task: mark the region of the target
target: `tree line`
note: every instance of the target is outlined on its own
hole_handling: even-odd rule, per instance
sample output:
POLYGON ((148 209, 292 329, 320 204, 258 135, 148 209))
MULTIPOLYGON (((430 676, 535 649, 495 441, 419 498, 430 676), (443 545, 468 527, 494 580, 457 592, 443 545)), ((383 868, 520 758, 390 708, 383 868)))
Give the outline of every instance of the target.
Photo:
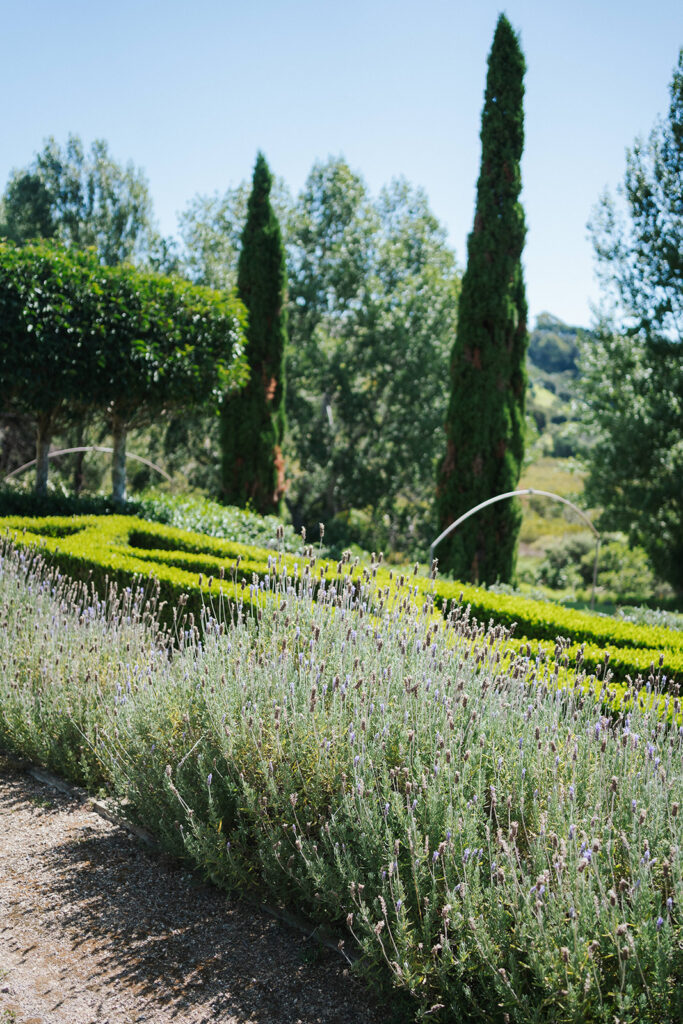
MULTIPOLYGON (((426 542, 437 524, 432 508, 433 481, 448 397, 448 365, 456 321, 460 273, 444 229, 433 214, 423 191, 398 178, 373 197, 360 175, 339 157, 316 163, 296 199, 277 178, 269 185, 267 198, 278 221, 285 262, 284 312, 288 330, 284 354, 286 434, 281 425, 272 437, 286 468, 284 499, 296 525, 316 526, 319 521, 347 532, 358 523, 358 538, 385 544, 403 531, 422 528, 426 542)), ((87 241, 101 264, 131 264, 229 294, 236 292, 249 197, 258 183, 244 184, 212 197, 195 197, 181 218, 181 241, 163 240, 155 233, 151 200, 140 172, 117 165, 101 141, 87 153, 78 139, 71 138, 63 148, 51 139, 29 168, 16 172, 7 187, 0 210, 0 233, 20 244, 43 235, 66 246, 71 253, 87 241)), ((228 420, 206 407, 167 411, 165 431, 154 430, 151 454, 174 469, 190 464, 189 483, 234 501, 249 501, 261 512, 281 508, 282 480, 263 501, 254 493, 235 493, 226 482, 224 450, 228 420)), ((249 416, 234 419, 244 438, 249 416)), ((225 408, 237 408, 234 394, 225 408)))
MULTIPOLYGON (((51 139, 29 168, 12 175, 0 208, 0 234, 20 244, 37 237, 57 240, 74 250, 89 244, 100 266, 137 265, 137 273, 163 272, 177 283, 218 289, 227 303, 238 288, 255 326, 265 293, 275 361, 246 331, 253 376, 242 398, 232 393, 219 419, 193 400, 180 416, 170 416, 160 444, 170 464, 183 453, 198 452, 191 482, 267 511, 278 510, 284 498, 296 525, 324 522, 391 543, 403 532, 422 529, 423 542, 469 507, 517 484, 524 450, 526 311, 521 256, 525 233, 519 169, 523 140, 523 58, 518 38, 502 14, 490 53, 482 125, 482 160, 465 279, 423 192, 399 178, 373 198, 360 176, 340 157, 315 164, 301 193, 294 199, 259 156, 253 182, 214 196, 196 196, 180 218, 180 241, 161 238, 155 229, 148 189, 141 172, 115 164, 102 141, 87 154, 74 136, 63 150, 51 139), (241 462, 265 454, 268 462, 245 484, 241 462)), ((592 439, 583 455, 589 470, 588 497, 604 510, 603 522, 619 525, 648 551, 663 576, 683 588, 681 464, 683 389, 681 372, 683 99, 683 49, 672 82, 669 115, 629 152, 621 201, 604 197, 590 224, 609 308, 582 348, 577 398, 592 439)), ((513 571, 520 510, 502 505, 466 526, 442 549, 445 562, 456 574, 484 581, 509 578, 513 571)), ((155 376, 164 377, 161 358, 155 376)))

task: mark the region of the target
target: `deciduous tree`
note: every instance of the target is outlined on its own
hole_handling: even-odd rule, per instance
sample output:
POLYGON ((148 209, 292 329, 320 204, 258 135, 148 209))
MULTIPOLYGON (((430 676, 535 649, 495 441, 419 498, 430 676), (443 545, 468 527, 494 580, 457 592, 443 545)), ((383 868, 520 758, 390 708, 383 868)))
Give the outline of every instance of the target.
POLYGON ((115 265, 125 260, 142 260, 159 248, 159 240, 153 225, 152 201, 145 175, 131 163, 124 167, 113 159, 104 140, 95 140, 87 154, 79 137, 72 134, 62 147, 51 137, 28 168, 14 172, 4 193, 0 215, 0 233, 19 243, 38 239, 54 238, 66 245, 78 248, 93 247, 104 264, 115 265))
POLYGON ((628 533, 631 539, 645 548, 659 574, 683 592, 683 73, 683 47, 671 81, 669 115, 658 122, 646 140, 637 140, 628 154, 620 203, 604 195, 590 225, 606 302, 597 334, 583 345, 582 376, 579 399, 594 441, 585 454, 589 469, 587 497, 604 510, 603 522, 628 533))

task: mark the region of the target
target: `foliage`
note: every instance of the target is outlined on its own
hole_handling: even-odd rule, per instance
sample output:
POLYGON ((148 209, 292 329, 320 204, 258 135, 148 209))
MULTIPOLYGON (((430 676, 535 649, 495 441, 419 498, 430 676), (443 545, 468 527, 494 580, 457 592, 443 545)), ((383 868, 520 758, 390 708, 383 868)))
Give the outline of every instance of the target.
POLYGON ((124 507, 118 506, 112 501, 110 496, 100 495, 76 495, 53 488, 44 495, 38 495, 22 486, 17 486, 16 480, 0 484, 0 516, 7 517, 38 518, 95 515, 104 516, 112 513, 138 515, 146 518, 142 511, 142 504, 136 501, 128 501, 124 507))
POLYGON ((638 140, 628 153, 623 191, 623 212, 605 195, 592 221, 593 242, 607 299, 612 302, 594 340, 583 348, 581 402, 594 441, 585 453, 590 472, 587 487, 588 497, 599 496, 606 523, 625 532, 646 550, 657 572, 679 590, 683 589, 683 367, 681 356, 683 309, 681 254, 683 249, 683 48, 671 84, 671 101, 667 120, 658 123, 646 141, 638 140))
MULTIPOLYGON (((238 264, 243 232, 247 217, 247 208, 250 189, 246 181, 236 187, 210 196, 196 195, 179 216, 180 231, 183 244, 179 266, 180 272, 194 282, 219 290, 228 291, 236 290, 238 264)), ((293 200, 283 179, 273 178, 269 197, 286 242, 288 234, 288 225, 292 212, 293 200)))
MULTIPOLYGON (((0 528, 21 532, 16 543, 43 546, 63 571, 77 578, 94 580, 100 587, 109 578, 128 586, 136 575, 154 575, 159 581, 161 599, 166 603, 165 617, 183 593, 187 608, 198 620, 202 601, 231 597, 260 605, 274 566, 274 550, 190 532, 157 523, 147 523, 130 516, 31 519, 13 516, 0 520, 0 528)), ((366 572, 389 594, 410 584, 411 599, 419 607, 422 601, 433 602, 437 622, 456 605, 466 607, 480 622, 495 622, 517 632, 518 639, 508 641, 509 651, 524 650, 530 639, 537 641, 534 656, 543 664, 554 659, 557 637, 564 638, 557 656, 578 658, 586 671, 602 670, 607 660, 616 679, 652 675, 657 662, 669 681, 683 676, 683 639, 680 633, 663 628, 642 626, 515 595, 496 593, 467 585, 406 574, 382 567, 375 559, 369 567, 357 567, 356 582, 360 583, 366 572)), ((338 589, 348 554, 337 562, 327 560, 325 553, 315 561, 311 547, 309 557, 289 555, 279 566, 294 579, 303 574, 338 589)), ((281 550, 284 531, 276 528, 276 547, 281 550)), ((531 645, 525 653, 531 657, 531 645)))
POLYGON ((110 266, 132 259, 142 259, 158 249, 159 243, 153 224, 152 201, 144 174, 129 163, 125 168, 112 159, 105 140, 96 140, 87 154, 78 135, 71 135, 62 148, 51 136, 26 170, 14 172, 5 190, 0 211, 0 234, 20 244, 38 239, 55 239, 70 247, 81 249, 93 246, 101 262, 110 266))
MULTIPOLYGON (((314 530, 321 519, 331 527, 335 515, 360 516, 370 524, 364 535, 402 537, 423 529, 425 545, 435 535, 428 503, 447 399, 446 379, 448 355, 456 317, 460 278, 443 229, 429 208, 425 194, 398 179, 373 199, 363 180, 339 157, 314 165, 295 204, 279 184, 272 199, 281 222, 286 245, 289 282, 287 376, 287 503, 295 523, 314 530)), ((240 219, 247 199, 245 187, 214 197, 197 197, 181 220, 186 249, 185 266, 194 279, 223 286, 235 281, 240 219)))
MULTIPOLYGON (((153 489, 142 492, 122 505, 112 502, 110 497, 103 495, 76 495, 54 491, 42 497, 16 486, 2 485, 0 489, 0 516, 7 517, 90 516, 127 515, 172 526, 178 529, 245 545, 297 553, 301 550, 301 538, 295 534, 292 527, 273 517, 263 517, 247 510, 221 504, 199 495, 183 494, 176 495, 153 489)), ((34 526, 27 517, 26 525, 34 526)))
POLYGON ((617 616, 627 621, 642 625, 650 625, 663 626, 668 629, 673 629, 683 631, 683 613, 651 608, 647 606, 623 606, 618 609, 617 616))
POLYGON ((165 523, 179 529, 257 547, 296 552, 301 551, 301 539, 294 532, 291 525, 285 524, 273 516, 261 516, 250 511, 233 506, 227 506, 198 495, 185 494, 174 496, 158 491, 151 491, 141 494, 133 504, 134 514, 148 520, 165 523))
MULTIPOLYGON (((602 535, 599 556, 597 585, 601 590, 618 595, 620 600, 629 603, 639 603, 649 599, 655 587, 655 578, 643 548, 630 548, 622 534, 602 535)), ((595 553, 595 538, 584 532, 568 538, 549 549, 539 569, 538 581, 555 589, 570 587, 592 587, 595 553)))
POLYGON ((570 326, 548 313, 542 313, 537 318, 535 329, 529 334, 528 359, 541 369, 549 373, 558 373, 567 372, 576 377, 578 373, 579 348, 578 341, 578 329, 570 326))
MULTIPOLYGON (((482 154, 473 231, 468 238, 468 262, 462 285, 457 334, 451 361, 451 394, 446 423, 447 449, 438 474, 437 504, 442 529, 483 500, 517 488, 524 453, 527 325, 527 311, 521 260, 526 231, 523 210, 519 200, 521 188, 520 162, 523 148, 523 80, 525 64, 518 39, 504 14, 499 17, 489 58, 481 132, 482 154)), ((498 579, 508 583, 514 572, 521 511, 517 502, 504 501, 487 508, 444 540, 440 553, 444 567, 462 578, 493 583, 498 579)))
POLYGON ((538 316, 535 328, 530 334, 527 359, 528 385, 526 400, 527 424, 531 420, 539 435, 527 441, 527 457, 537 458, 541 454, 564 458, 578 455, 585 433, 576 412, 573 401, 579 369, 580 339, 588 340, 591 333, 569 325, 545 312, 538 316))
POLYGON ((442 229, 429 208, 424 193, 401 180, 393 181, 373 203, 362 180, 341 159, 314 166, 299 202, 292 234, 291 315, 292 328, 290 421, 296 466, 290 503, 294 519, 310 526, 319 519, 328 522, 351 509, 365 509, 377 523, 385 516, 398 520, 401 506, 425 511, 446 404, 445 376, 448 350, 455 323, 459 285, 457 270, 442 229))
POLYGON ((272 177, 263 153, 258 153, 241 246, 238 270, 238 293, 248 312, 247 350, 251 378, 240 392, 226 395, 221 407, 221 434, 222 498, 228 503, 244 507, 249 503, 262 514, 281 512, 285 483, 282 449, 285 430, 285 351, 287 343, 287 316, 285 307, 287 284, 285 259, 279 223, 270 201, 272 177))
POLYGON ((47 480, 47 447, 59 416, 97 411, 110 419, 115 429, 123 433, 131 423, 148 421, 163 409, 216 401, 228 387, 242 384, 247 370, 243 352, 243 306, 234 298, 174 278, 141 271, 129 265, 102 267, 93 251, 68 250, 44 244, 18 246, 5 242, 0 244, 0 384, 5 408, 29 415, 38 425, 38 455, 44 472, 38 475, 39 489, 45 491, 47 480))
POLYGON ((45 493, 47 485, 47 453, 52 435, 60 420, 86 410, 91 402, 91 386, 97 378, 99 358, 103 353, 105 323, 98 310, 104 272, 93 253, 68 253, 60 249, 37 245, 20 248, 10 243, 0 242, 0 392, 3 397, 3 412, 13 412, 30 418, 35 427, 38 468, 36 476, 36 491, 45 493))
POLYGON ((507 1018, 514 1024, 582 1021, 591 1024, 673 1024, 683 1013, 680 851, 682 847, 680 702, 666 701, 673 728, 650 702, 613 721, 603 713, 601 685, 584 687, 570 671, 556 676, 522 658, 501 669, 502 631, 478 634, 477 657, 471 657, 470 623, 460 610, 435 627, 429 610, 405 605, 408 581, 397 585, 376 619, 364 613, 379 597, 371 577, 343 582, 312 602, 309 584, 276 567, 269 581, 271 613, 255 619, 203 617, 203 637, 190 625, 175 643, 160 631, 140 589, 107 593, 105 600, 8 548, 0 564, 0 661, 13 669, 0 675, 0 744, 94 787, 105 784, 125 813, 225 888, 297 905, 318 922, 332 922, 363 953, 365 966, 412 995, 419 1019, 489 1021, 507 1018))

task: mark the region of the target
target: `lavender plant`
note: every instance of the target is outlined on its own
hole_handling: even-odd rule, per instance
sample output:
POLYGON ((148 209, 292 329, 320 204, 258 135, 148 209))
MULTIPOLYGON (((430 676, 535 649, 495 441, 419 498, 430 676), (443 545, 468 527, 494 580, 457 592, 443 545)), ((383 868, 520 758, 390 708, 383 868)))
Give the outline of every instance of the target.
POLYGON ((267 577, 245 589, 244 604, 206 606, 201 624, 177 615, 174 634, 160 632, 141 592, 110 592, 105 601, 7 546, 0 567, 0 744, 109 789, 122 807, 228 890, 260 892, 344 929, 372 978, 383 976, 414 995, 417 1017, 519 1022, 676 1022, 683 1014, 681 823, 683 735, 678 695, 668 694, 659 702, 634 700, 619 714, 604 713, 608 681, 586 680, 578 670, 509 652, 503 628, 484 630, 456 604, 445 618, 402 574, 378 587, 374 565, 359 568, 344 558, 333 581, 316 574, 310 548, 289 577, 280 556, 272 556, 267 577), (269 591, 271 600, 251 614, 257 588, 269 591))

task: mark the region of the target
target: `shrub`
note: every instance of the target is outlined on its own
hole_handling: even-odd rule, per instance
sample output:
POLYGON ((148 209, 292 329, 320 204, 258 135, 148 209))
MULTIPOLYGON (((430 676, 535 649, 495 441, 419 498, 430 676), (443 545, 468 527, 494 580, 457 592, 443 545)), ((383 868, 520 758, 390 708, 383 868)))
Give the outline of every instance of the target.
POLYGON ((167 848, 186 857, 217 883, 237 892, 251 890, 299 907, 319 922, 331 922, 361 949, 369 976, 383 975, 412 996, 417 1014, 437 1020, 556 1022, 673 1024, 683 1013, 682 843, 680 702, 667 699, 672 725, 649 703, 613 721, 603 715, 601 686, 585 686, 574 673, 516 659, 502 670, 505 630, 478 632, 473 652, 470 621, 463 608, 435 621, 429 600, 415 608, 408 580, 397 579, 386 598, 370 574, 354 583, 347 563, 341 580, 313 594, 309 578, 275 570, 269 579, 269 609, 258 621, 238 615, 219 622, 205 610, 202 635, 192 627, 174 643, 146 616, 142 590, 108 591, 106 600, 46 569, 36 557, 6 547, 0 562, 0 662, 12 670, 0 673, 0 743, 92 785, 106 784, 125 813, 154 830, 167 848))
MULTIPOLYGON (((338 582, 347 558, 335 563, 314 559, 312 546, 297 556, 290 553, 277 555, 265 549, 215 538, 125 516, 87 517, 75 519, 52 517, 41 519, 14 517, 0 519, 0 526, 16 534, 17 544, 42 547, 63 571, 81 579, 91 579, 105 589, 113 579, 126 586, 139 576, 158 579, 160 600, 165 603, 160 615, 170 625, 169 614, 182 595, 187 611, 198 619, 203 599, 244 600, 255 607, 260 606, 277 557, 282 570, 295 579, 306 573, 312 581, 338 582)), ((368 573, 389 594, 397 584, 410 584, 410 600, 417 606, 429 599, 444 617, 455 604, 465 604, 480 622, 495 621, 522 635, 517 644, 539 640, 553 651, 557 637, 567 640, 573 656, 582 645, 584 667, 592 671, 603 664, 606 652, 614 675, 620 680, 655 674, 650 665, 658 666, 669 683, 683 673, 683 634, 662 627, 637 625, 524 598, 445 581, 430 580, 416 574, 410 576, 378 565, 359 566, 356 558, 353 569, 357 581, 368 573)))
MULTIPOLYGON (((598 563, 598 587, 603 591, 616 596, 625 602, 639 603, 652 598, 656 585, 656 580, 643 548, 629 546, 622 534, 609 534, 604 537, 600 549, 598 563)), ((583 533, 568 537, 558 544, 549 549, 538 571, 539 582, 555 589, 592 587, 595 556, 595 542, 593 537, 583 533)))

